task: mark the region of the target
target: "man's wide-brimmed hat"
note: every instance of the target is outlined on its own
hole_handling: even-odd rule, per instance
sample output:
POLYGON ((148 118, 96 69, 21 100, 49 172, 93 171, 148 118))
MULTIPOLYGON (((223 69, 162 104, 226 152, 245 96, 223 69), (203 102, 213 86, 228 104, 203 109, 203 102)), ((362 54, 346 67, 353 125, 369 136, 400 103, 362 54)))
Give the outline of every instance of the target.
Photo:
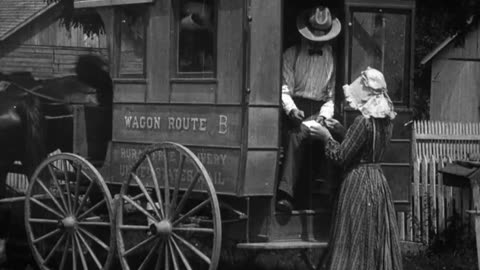
POLYGON ((368 66, 367 69, 361 73, 359 77, 349 85, 348 84, 343 86, 345 97, 351 107, 358 110, 366 117, 383 118, 387 117, 391 119, 394 119, 396 115, 393 104, 388 94, 387 86, 383 74, 379 71, 368 66))
POLYGON ((306 10, 300 13, 297 17, 297 28, 301 35, 307 39, 313 41, 317 41, 317 42, 330 40, 336 37, 340 33, 341 29, 341 25, 340 21, 336 18, 332 18, 330 11, 327 7, 319 7, 314 7, 316 8, 306 10))

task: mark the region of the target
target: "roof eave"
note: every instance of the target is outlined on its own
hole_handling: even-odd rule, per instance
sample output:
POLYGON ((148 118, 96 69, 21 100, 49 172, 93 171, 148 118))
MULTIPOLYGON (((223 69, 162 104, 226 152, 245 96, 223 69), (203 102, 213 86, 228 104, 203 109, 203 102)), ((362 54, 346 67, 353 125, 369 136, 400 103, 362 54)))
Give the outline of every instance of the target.
POLYGON ((421 60, 421 64, 424 65, 428 63, 431 60, 447 46, 458 36, 458 33, 455 34, 446 39, 439 45, 421 60))
POLYGON ((10 29, 1 36, 0 37, 0 41, 4 41, 6 39, 37 18, 42 15, 46 12, 50 10, 55 6, 59 3, 58 2, 54 2, 47 5, 43 8, 16 26, 10 29))

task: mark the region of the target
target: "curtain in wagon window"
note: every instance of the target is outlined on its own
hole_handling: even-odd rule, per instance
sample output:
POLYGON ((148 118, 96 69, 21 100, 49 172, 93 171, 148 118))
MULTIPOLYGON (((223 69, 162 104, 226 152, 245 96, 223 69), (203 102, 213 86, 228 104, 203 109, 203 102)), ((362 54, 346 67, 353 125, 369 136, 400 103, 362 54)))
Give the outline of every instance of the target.
POLYGON ((143 77, 145 73, 145 58, 146 38, 145 40, 146 26, 145 10, 143 7, 127 6, 129 7, 122 8, 120 14, 120 60, 120 64, 119 73, 120 77, 143 77))

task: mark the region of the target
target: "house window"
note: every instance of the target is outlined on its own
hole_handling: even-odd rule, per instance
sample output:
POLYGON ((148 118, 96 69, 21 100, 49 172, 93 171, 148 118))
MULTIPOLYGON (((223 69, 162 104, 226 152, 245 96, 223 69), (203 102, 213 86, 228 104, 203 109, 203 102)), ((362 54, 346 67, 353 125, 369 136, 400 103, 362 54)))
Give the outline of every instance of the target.
POLYGON ((146 18, 145 14, 146 10, 143 6, 129 6, 127 7, 123 7, 119 9, 120 40, 119 57, 119 77, 145 77, 145 60, 146 38, 146 18))
POLYGON ((216 32, 216 9, 214 0, 179 0, 177 7, 176 25, 177 33, 176 74, 180 77, 214 77, 215 72, 216 54, 215 42, 216 32))
POLYGON ((383 72, 387 83, 389 94, 393 102, 408 105, 409 80, 410 32, 410 14, 406 13, 400 13, 393 11, 389 12, 379 9, 373 10, 358 10, 351 12, 351 23, 352 29, 350 38, 351 42, 350 61, 350 82, 354 79, 368 66, 375 68, 383 72))

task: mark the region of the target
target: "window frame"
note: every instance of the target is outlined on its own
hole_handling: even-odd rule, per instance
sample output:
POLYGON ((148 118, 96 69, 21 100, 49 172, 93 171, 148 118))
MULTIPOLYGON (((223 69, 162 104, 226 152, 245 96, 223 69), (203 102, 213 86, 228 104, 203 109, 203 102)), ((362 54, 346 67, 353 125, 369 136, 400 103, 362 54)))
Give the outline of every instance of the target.
POLYGON ((213 80, 217 78, 218 58, 218 50, 217 46, 218 42, 218 28, 219 30, 218 19, 219 14, 218 10, 219 0, 212 0, 213 5, 212 10, 214 18, 213 24, 214 24, 213 45, 213 70, 208 72, 179 72, 179 43, 180 31, 179 27, 180 11, 180 7, 181 1, 177 0, 172 3, 172 11, 171 30, 172 34, 171 45, 171 79, 174 80, 188 79, 209 80, 213 80))
POLYGON ((378 13, 398 15, 406 15, 406 20, 404 32, 405 36, 405 47, 403 79, 404 83, 403 89, 401 89, 401 100, 391 100, 396 106, 409 107, 411 102, 412 76, 413 69, 412 64, 412 48, 413 32, 412 28, 413 22, 413 10, 409 8, 391 8, 375 7, 355 6, 353 5, 348 7, 347 13, 348 19, 348 44, 346 52, 347 52, 346 58, 347 62, 346 78, 348 82, 352 81, 352 70, 353 42, 353 26, 352 22, 354 17, 354 13, 358 12, 371 13, 378 13))
POLYGON ((148 40, 147 33, 148 35, 149 13, 149 6, 145 5, 136 5, 134 6, 143 9, 142 14, 144 21, 144 25, 143 30, 144 34, 143 53, 143 64, 142 73, 134 74, 121 74, 122 44, 122 24, 121 19, 123 10, 133 6, 120 6, 116 7, 114 12, 116 29, 115 32, 119 34, 117 34, 115 40, 115 59, 118 64, 118 66, 115 72, 116 78, 127 79, 146 79, 147 73, 147 46, 148 40))

